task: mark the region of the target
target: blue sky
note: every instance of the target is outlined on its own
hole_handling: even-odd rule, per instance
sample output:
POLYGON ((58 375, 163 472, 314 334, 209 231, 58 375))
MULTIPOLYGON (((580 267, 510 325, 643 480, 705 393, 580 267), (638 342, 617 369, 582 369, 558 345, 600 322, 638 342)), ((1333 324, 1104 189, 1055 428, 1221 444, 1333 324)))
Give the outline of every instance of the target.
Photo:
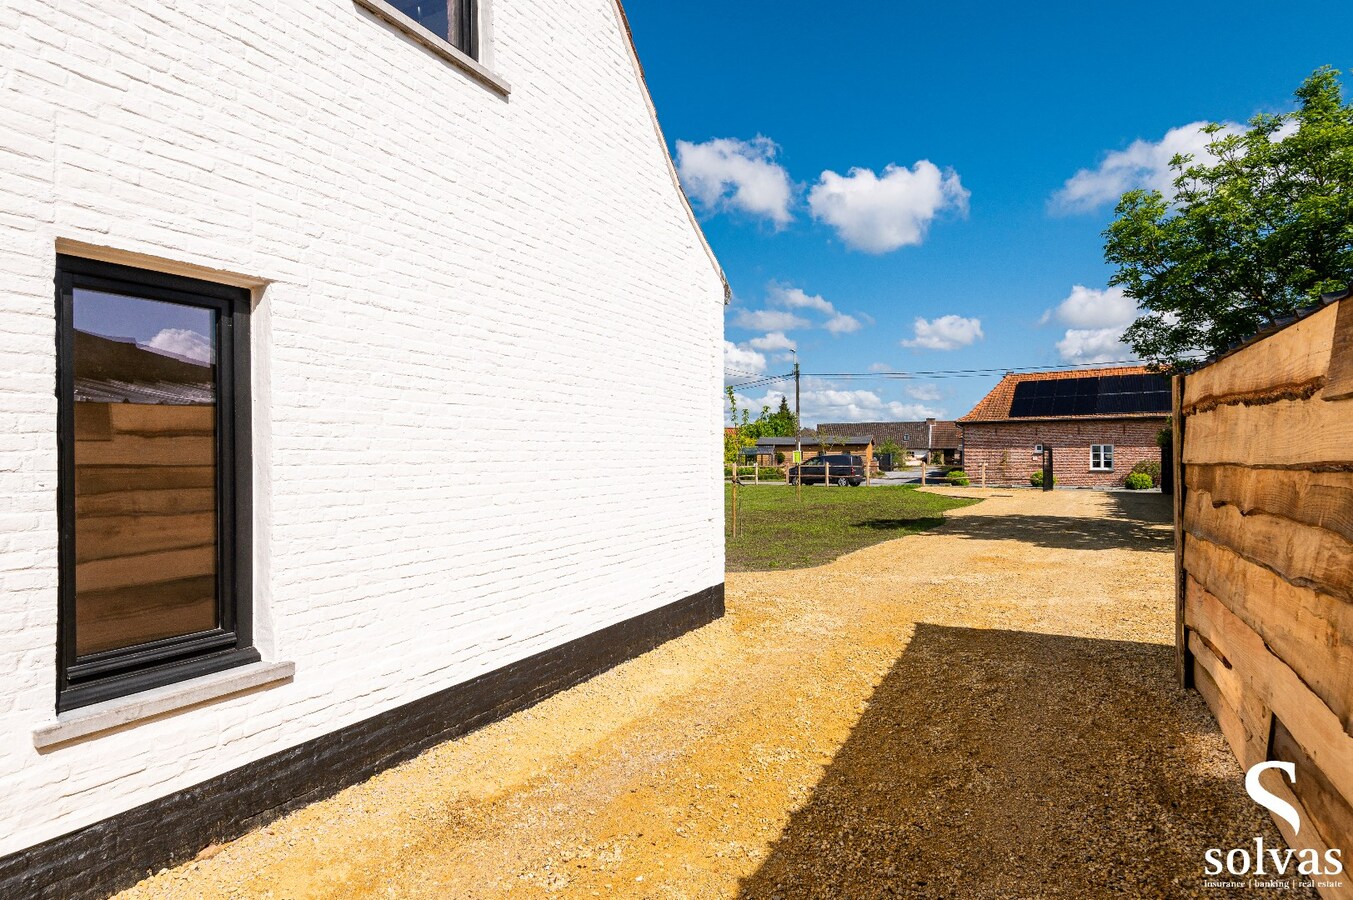
MULTIPOLYGON (((884 367, 906 372, 1056 365, 1130 357, 1115 339, 1134 311, 1130 300, 1104 292, 1111 270, 1102 259, 1102 232, 1121 189, 1164 182, 1163 164, 1174 150, 1199 146, 1192 122, 1243 122, 1256 112, 1289 110, 1292 91, 1319 64, 1353 68, 1353 4, 1345 2, 922 4, 891 2, 839 4, 628 0, 626 7, 660 120, 705 230, 736 295, 726 319, 730 369, 771 373, 789 371, 782 347, 794 343, 805 373, 865 372, 884 367)), ((962 416, 996 381, 994 376, 895 379, 806 379, 804 422, 962 416)), ((757 403, 776 400, 761 387, 741 392, 757 403)))

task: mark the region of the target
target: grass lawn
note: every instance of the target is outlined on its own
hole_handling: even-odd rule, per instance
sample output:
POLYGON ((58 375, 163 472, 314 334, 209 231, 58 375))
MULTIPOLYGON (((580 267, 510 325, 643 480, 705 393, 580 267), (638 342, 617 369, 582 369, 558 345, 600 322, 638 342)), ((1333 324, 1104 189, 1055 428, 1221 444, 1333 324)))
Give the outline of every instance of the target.
MULTIPOLYGON (((738 536, 726 539, 726 570, 749 571, 802 568, 823 564, 841 555, 879 542, 913 534, 940 524, 944 511, 980 502, 975 499, 961 499, 920 492, 905 486, 842 488, 804 485, 801 504, 796 501, 794 488, 787 486, 743 486, 739 487, 738 536)), ((732 523, 732 486, 725 486, 726 523, 732 523)))

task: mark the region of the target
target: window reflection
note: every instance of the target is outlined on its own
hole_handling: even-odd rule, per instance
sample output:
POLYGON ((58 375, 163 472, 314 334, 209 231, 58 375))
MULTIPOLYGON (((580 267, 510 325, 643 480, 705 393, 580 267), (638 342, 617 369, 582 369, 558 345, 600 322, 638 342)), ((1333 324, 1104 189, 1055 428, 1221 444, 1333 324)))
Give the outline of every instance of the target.
POLYGON ((78 289, 73 292, 76 650, 79 656, 217 628, 217 607, 216 312, 205 308, 78 289))

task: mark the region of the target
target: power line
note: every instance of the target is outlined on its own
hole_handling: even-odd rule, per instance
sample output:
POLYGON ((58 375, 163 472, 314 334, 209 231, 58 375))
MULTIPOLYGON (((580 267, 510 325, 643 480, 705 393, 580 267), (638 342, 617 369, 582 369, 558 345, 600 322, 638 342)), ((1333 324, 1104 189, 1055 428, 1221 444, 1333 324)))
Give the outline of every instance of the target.
MULTIPOLYGON (((802 373, 802 377, 809 377, 854 380, 906 380, 919 378, 936 379, 989 376, 1020 372, 1055 371, 1073 371, 1079 369, 1139 364, 1138 360, 1119 360, 1115 361, 1034 366, 1011 366, 974 369, 940 370, 927 370, 908 372, 858 372, 802 373)), ((765 375, 750 381, 726 385, 735 389, 754 388, 787 381, 795 377, 793 372, 779 375, 765 375)))

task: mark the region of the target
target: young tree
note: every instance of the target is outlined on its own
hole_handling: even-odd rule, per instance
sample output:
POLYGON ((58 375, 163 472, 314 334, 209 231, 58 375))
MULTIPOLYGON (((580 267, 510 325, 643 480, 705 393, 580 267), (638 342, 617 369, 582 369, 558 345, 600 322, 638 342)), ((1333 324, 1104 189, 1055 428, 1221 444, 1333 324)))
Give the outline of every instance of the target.
POLYGON ((789 408, 786 397, 782 397, 779 408, 776 412, 766 417, 766 430, 763 436, 772 437, 791 437, 797 432, 797 419, 789 408))
POLYGON ((1220 352, 1274 320, 1315 301, 1322 292, 1345 288, 1353 278, 1353 106, 1344 104, 1337 70, 1324 66, 1306 79, 1296 93, 1300 106, 1288 114, 1255 116, 1244 133, 1231 133, 1218 124, 1208 125, 1210 161, 1198 161, 1187 155, 1174 157, 1175 197, 1171 201, 1155 190, 1134 190, 1123 195, 1105 235, 1105 258, 1118 267, 1109 284, 1121 286, 1146 311, 1126 331, 1125 338, 1139 357, 1168 372, 1185 367, 1191 358, 1220 352))

